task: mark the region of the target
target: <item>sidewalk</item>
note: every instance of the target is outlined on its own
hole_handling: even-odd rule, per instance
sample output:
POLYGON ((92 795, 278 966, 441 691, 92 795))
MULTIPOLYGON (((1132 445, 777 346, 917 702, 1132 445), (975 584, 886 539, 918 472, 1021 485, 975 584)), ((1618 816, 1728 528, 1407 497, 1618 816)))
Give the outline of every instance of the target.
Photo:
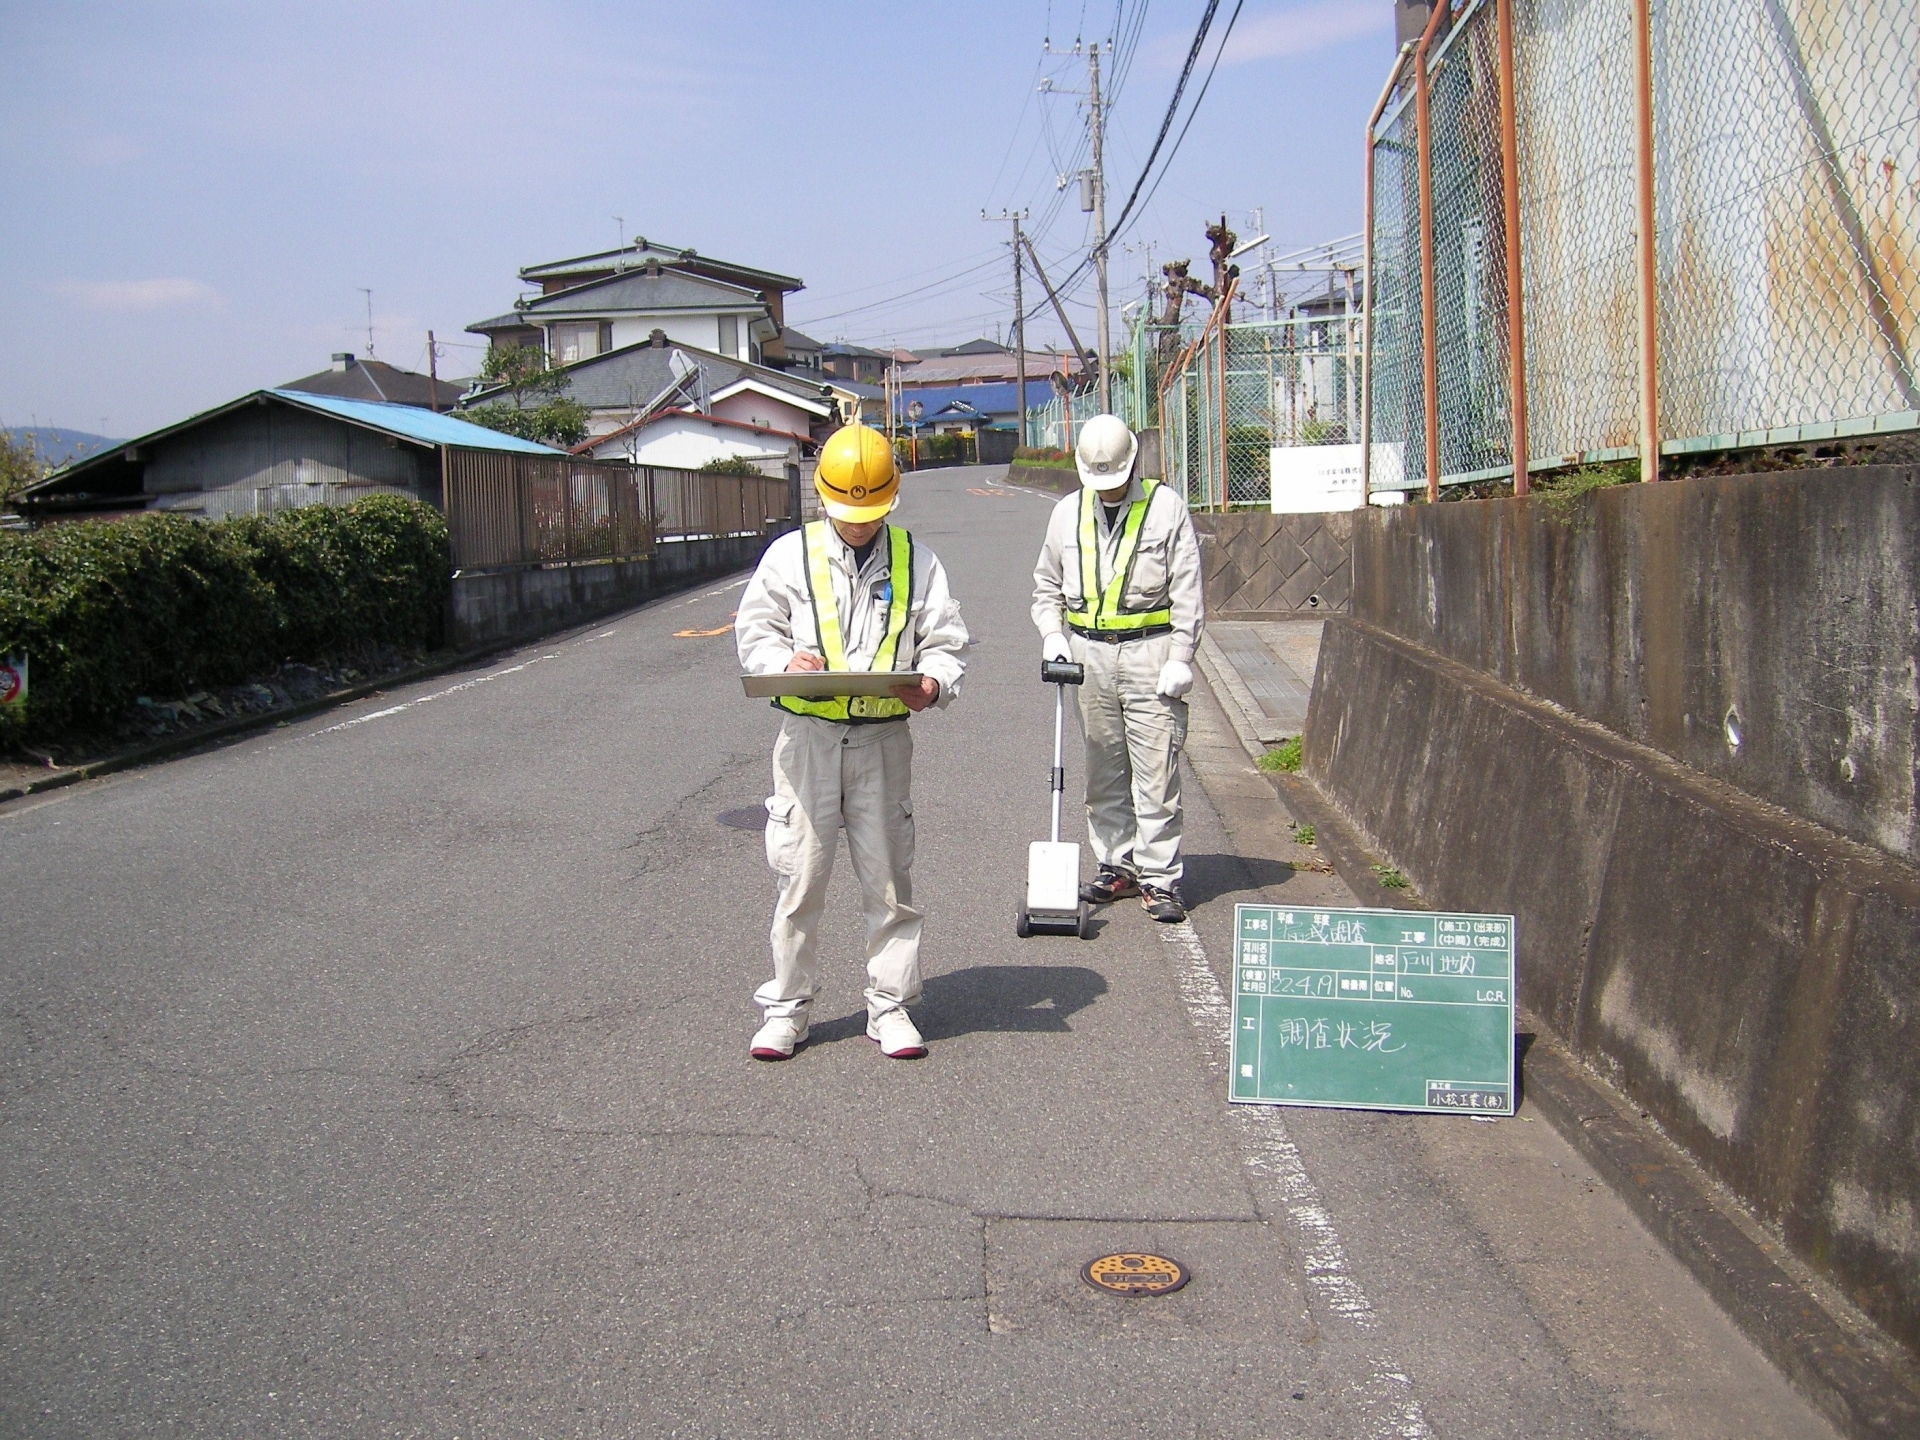
POLYGON ((1306 618, 1281 621, 1208 620, 1196 659, 1244 746, 1256 757, 1270 745, 1303 732, 1324 621, 1306 618))

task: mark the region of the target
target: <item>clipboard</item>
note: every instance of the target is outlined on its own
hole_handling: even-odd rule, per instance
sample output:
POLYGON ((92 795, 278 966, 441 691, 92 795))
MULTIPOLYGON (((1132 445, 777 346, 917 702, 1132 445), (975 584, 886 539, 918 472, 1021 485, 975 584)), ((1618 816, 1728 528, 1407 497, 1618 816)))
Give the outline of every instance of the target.
POLYGON ((797 671, 758 675, 744 674, 741 678, 745 694, 750 698, 772 698, 791 696, 806 699, 820 699, 841 696, 869 696, 890 697, 896 685, 918 686, 922 678, 921 671, 797 671))

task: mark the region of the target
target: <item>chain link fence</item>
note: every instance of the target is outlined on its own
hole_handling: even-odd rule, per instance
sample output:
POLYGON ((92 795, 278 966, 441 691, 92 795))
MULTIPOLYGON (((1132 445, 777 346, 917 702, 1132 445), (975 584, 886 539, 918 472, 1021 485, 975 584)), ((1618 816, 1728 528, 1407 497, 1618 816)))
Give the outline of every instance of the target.
POLYGON ((1161 426, 1166 481, 1177 486, 1196 510, 1269 505, 1273 494, 1275 458, 1285 464, 1287 451, 1303 448, 1357 445, 1359 433, 1361 321, 1354 298, 1342 295, 1285 319, 1223 322, 1220 308, 1192 333, 1162 372, 1155 409, 1141 418, 1161 426))
MULTIPOLYGON (((1063 396, 1055 390, 1043 404, 1028 406, 1024 444, 1036 448, 1069 449, 1081 423, 1102 412, 1097 389, 1087 389, 1063 396)), ((1112 411, 1136 428, 1141 428, 1133 417, 1137 411, 1136 390, 1129 375, 1116 370, 1110 380, 1112 411)), ((1043 389, 1045 382, 1030 386, 1033 390, 1043 389)))
MULTIPOLYGON (((1504 0, 1512 6, 1515 154, 1526 343, 1522 366, 1531 470, 1636 456, 1641 419, 1634 3, 1650 5, 1656 422, 1662 454, 1810 443, 1920 426, 1913 353, 1920 342, 1920 6, 1888 0, 1504 0)), ((1497 0, 1469 0, 1426 56, 1432 240, 1423 244, 1419 178, 1422 138, 1412 66, 1373 129, 1370 403, 1375 489, 1418 488, 1428 481, 1425 285, 1430 283, 1440 483, 1511 477, 1513 432, 1497 0)))

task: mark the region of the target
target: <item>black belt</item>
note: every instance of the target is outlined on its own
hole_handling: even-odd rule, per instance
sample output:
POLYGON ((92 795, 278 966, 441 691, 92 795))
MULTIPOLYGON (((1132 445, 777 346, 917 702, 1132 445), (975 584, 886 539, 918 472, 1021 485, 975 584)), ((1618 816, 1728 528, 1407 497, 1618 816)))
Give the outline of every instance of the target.
POLYGON ((1126 630, 1094 630, 1072 625, 1068 626, 1074 633, 1092 641, 1116 645, 1130 640, 1149 638, 1172 633, 1174 625, 1165 624, 1126 630))

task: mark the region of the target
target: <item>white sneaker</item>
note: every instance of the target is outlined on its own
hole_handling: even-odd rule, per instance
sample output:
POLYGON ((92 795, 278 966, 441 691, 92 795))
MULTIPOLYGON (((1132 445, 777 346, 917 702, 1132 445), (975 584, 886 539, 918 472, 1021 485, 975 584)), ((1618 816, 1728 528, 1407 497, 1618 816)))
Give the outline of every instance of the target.
POLYGON ((806 1043, 808 1032, 808 1023, 804 1015, 796 1019, 792 1017, 776 1017, 768 1019, 753 1036, 749 1051, 753 1058, 765 1061, 778 1061, 790 1058, 795 1051, 806 1043))
POLYGON ((883 1054, 889 1058, 900 1059, 922 1058, 928 1053, 921 1034, 904 1010, 894 1009, 868 1021, 867 1036, 878 1043, 883 1054))

